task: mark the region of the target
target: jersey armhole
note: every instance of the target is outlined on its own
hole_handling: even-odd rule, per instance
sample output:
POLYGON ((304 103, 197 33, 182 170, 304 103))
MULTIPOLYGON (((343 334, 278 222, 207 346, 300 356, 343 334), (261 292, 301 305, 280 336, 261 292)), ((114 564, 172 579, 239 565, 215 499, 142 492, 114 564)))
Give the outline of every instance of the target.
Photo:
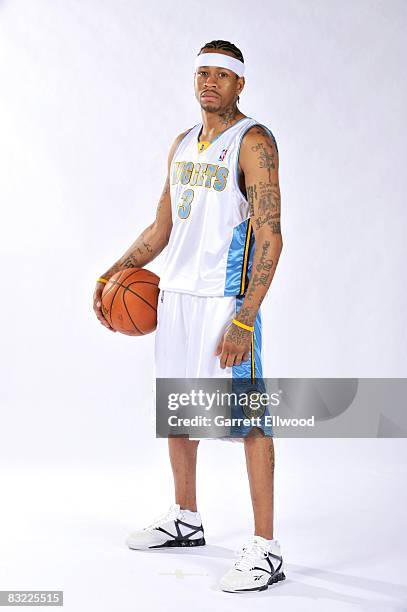
POLYGON ((171 162, 171 166, 175 157, 178 152, 180 147, 192 130, 201 124, 195 124, 194 126, 189 129, 188 130, 181 139, 176 148, 174 152, 173 157, 171 162))

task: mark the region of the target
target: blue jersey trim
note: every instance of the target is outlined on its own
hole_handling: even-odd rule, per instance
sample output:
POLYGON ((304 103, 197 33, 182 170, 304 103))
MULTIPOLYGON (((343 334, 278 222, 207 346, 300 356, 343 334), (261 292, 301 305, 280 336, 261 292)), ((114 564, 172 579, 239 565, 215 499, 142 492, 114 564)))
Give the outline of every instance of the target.
MULTIPOLYGON (((232 125, 227 128, 221 132, 211 141, 210 140, 210 145, 215 142, 218 138, 224 134, 230 129, 234 127, 240 123, 242 121, 246 119, 252 119, 249 117, 244 116, 246 117, 243 117, 232 125)), ((198 124, 201 126, 197 136, 197 142, 199 142, 199 136, 200 136, 203 125, 202 123, 198 124)))
MULTIPOLYGON (((254 324, 254 329, 251 348, 248 360, 238 365, 232 366, 232 391, 244 394, 251 390, 258 392, 259 394, 268 392, 263 377, 262 352, 262 322, 261 309, 259 309, 254 324)), ((263 431, 266 436, 273 437, 273 429, 271 424, 266 424, 264 416, 271 417, 270 405, 266 403, 264 415, 259 417, 259 426, 263 431)), ((230 437, 246 437, 250 432, 253 426, 242 423, 237 426, 231 427, 230 437)), ((245 416, 241 406, 237 404, 232 406, 232 417, 241 418, 245 416)), ((244 301, 244 297, 240 296, 236 296, 235 305, 235 315, 237 315, 244 301)))

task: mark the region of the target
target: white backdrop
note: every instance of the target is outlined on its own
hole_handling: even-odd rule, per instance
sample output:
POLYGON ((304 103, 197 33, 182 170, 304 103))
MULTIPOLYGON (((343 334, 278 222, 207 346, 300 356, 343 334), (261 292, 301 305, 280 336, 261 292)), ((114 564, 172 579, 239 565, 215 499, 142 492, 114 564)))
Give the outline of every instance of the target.
MULTIPOLYGON (((165 507, 172 493, 165 441, 155 439, 150 416, 154 335, 133 339, 108 332, 96 321, 91 306, 95 278, 114 262, 153 219, 165 176, 168 150, 175 136, 201 119, 193 91, 193 58, 204 43, 217 37, 232 41, 243 51, 248 75, 239 108, 269 126, 279 145, 284 248, 272 286, 263 306, 265 376, 270 377, 404 377, 407 373, 406 315, 407 293, 402 278, 406 261, 405 142, 406 79, 405 74, 407 4, 401 0, 316 1, 263 1, 223 3, 97 0, 3 0, 0 4, 0 242, 2 269, 1 400, 2 430, 0 458, 9 482, 29 469, 144 470, 142 484, 137 480, 143 516, 150 510, 148 496, 165 507), (164 490, 158 495, 154 478, 165 468, 164 490)), ((286 497, 299 508, 298 489, 289 491, 299 473, 319 480, 318 449, 325 449, 332 464, 347 451, 350 464, 360 453, 359 441, 277 441, 277 462, 284 471, 286 497)), ((209 481, 213 467, 245 471, 241 446, 202 443, 202 482, 209 481)), ((406 461, 405 443, 363 440, 363 466, 368 472, 380 456, 380 465, 393 474, 406 461)), ((162 256, 147 267, 159 274, 162 256)), ((249 509, 248 490, 244 489, 241 503, 249 509)), ((279 519, 283 529, 285 505, 281 501, 279 519)))

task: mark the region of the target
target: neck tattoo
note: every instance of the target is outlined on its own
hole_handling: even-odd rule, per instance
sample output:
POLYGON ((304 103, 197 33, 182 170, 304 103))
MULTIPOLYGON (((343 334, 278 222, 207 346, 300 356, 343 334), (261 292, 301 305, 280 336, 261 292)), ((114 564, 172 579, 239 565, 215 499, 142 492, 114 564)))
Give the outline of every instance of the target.
POLYGON ((223 112, 219 115, 221 120, 222 125, 227 126, 231 123, 232 123, 235 118, 237 114, 237 108, 235 104, 233 106, 229 107, 223 112))

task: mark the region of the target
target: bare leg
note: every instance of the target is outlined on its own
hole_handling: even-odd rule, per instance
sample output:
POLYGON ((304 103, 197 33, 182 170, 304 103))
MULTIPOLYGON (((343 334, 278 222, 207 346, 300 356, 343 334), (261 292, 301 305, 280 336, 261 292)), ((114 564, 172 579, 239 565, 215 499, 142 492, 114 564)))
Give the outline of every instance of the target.
POLYGON ((254 428, 244 440, 244 444, 247 470, 254 516, 255 535, 261 536, 267 539, 273 539, 273 506, 274 484, 274 449, 273 438, 265 436, 258 428, 254 428))
POLYGON ((174 437, 169 437, 168 440, 170 459, 173 473, 175 489, 175 503, 178 503, 182 509, 188 509, 195 512, 197 511, 196 496, 196 471, 197 449, 200 440, 190 440, 186 438, 174 437))

